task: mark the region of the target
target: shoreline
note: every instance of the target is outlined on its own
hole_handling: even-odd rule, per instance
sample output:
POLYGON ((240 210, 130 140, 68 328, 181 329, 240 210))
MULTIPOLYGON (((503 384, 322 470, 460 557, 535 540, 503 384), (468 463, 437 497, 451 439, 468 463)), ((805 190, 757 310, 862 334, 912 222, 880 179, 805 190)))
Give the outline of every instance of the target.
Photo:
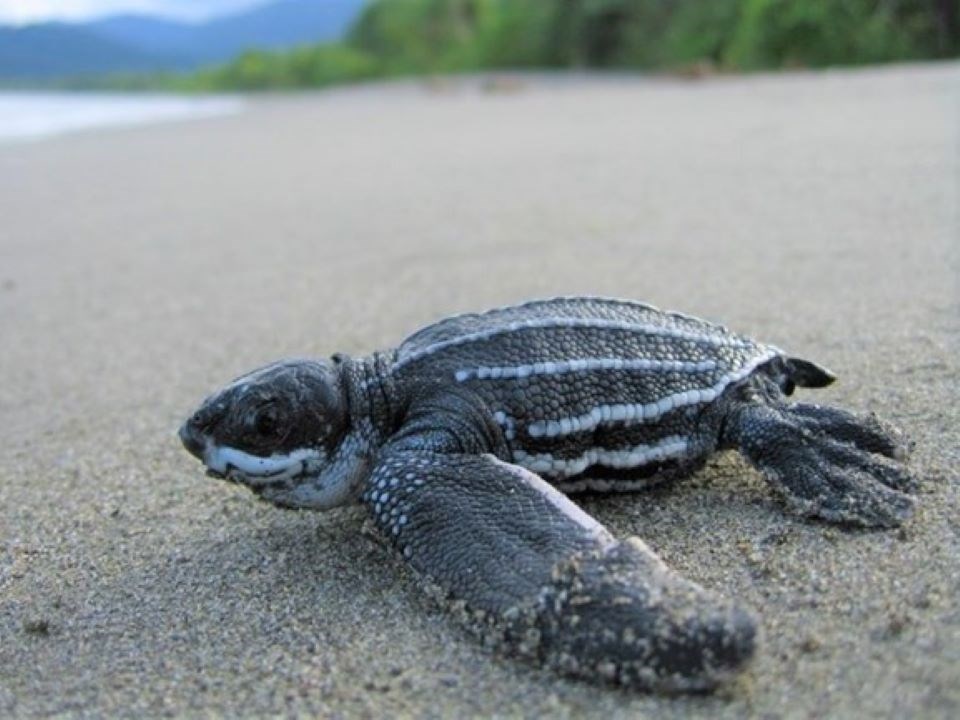
POLYGON ((15 91, 0 90, 0 145, 37 141, 83 131, 147 126, 156 124, 221 117, 242 112, 245 104, 240 98, 232 96, 217 96, 195 97, 165 93, 143 93, 15 91))
POLYGON ((847 67, 805 68, 757 71, 744 73, 714 72, 691 74, 684 71, 572 70, 494 70, 472 73, 431 74, 378 79, 325 86, 255 91, 181 93, 158 90, 123 91, 16 87, 0 87, 0 110, 10 114, 9 101, 22 100, 56 103, 65 102, 66 106, 54 110, 80 111, 78 116, 55 119, 53 128, 6 128, 0 119, 0 147, 26 142, 35 142, 80 132, 141 127, 160 124, 231 116, 258 106, 315 101, 327 97, 418 93, 441 96, 478 95, 508 96, 529 91, 555 90, 587 84, 600 88, 608 85, 663 88, 718 87, 726 84, 807 82, 818 79, 828 82, 835 76, 840 78, 896 75, 922 68, 925 75, 934 75, 939 71, 951 74, 956 60, 890 63, 847 67), (93 117, 84 117, 84 111, 93 108, 93 117))

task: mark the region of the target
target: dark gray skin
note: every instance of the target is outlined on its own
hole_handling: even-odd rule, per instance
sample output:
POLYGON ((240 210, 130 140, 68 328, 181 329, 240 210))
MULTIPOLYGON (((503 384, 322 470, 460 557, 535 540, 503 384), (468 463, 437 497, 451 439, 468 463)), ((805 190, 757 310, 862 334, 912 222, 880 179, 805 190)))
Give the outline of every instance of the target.
POLYGON ((561 298, 446 319, 411 336, 395 351, 361 359, 291 360, 274 364, 238 379, 206 401, 179 431, 185 447, 206 463, 210 474, 249 486, 260 498, 281 506, 323 509, 359 500, 406 560, 484 634, 492 635, 504 649, 571 675, 648 689, 707 690, 744 669, 756 650, 758 624, 747 610, 673 573, 638 538, 619 541, 562 493, 580 490, 625 491, 691 474, 716 450, 735 449, 744 455, 797 513, 831 522, 870 527, 894 527, 910 515, 916 483, 901 463, 909 449, 901 433, 873 417, 860 417, 838 409, 786 401, 796 387, 823 387, 834 380, 826 370, 701 320, 628 301, 587 298, 561 298))

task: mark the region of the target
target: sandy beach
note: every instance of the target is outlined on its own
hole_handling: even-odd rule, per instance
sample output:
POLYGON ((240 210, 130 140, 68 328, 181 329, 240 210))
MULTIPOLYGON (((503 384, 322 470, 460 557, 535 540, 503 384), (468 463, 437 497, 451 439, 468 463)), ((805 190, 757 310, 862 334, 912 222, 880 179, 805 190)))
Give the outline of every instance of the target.
POLYGON ((960 709, 960 63, 693 80, 617 76, 527 77, 495 84, 476 79, 350 88, 302 96, 253 98, 241 114, 136 128, 93 130, 0 149, 0 716, 183 716, 743 718, 953 718, 960 709), (419 591, 417 581, 365 525, 359 507, 319 514, 283 511, 257 502, 246 491, 209 479, 179 445, 174 430, 202 397, 233 376, 280 356, 361 353, 394 345, 412 330, 441 316, 541 296, 576 293, 632 297, 713 319, 828 366, 841 377, 834 387, 801 397, 880 414, 904 428, 917 443, 912 465, 923 483, 917 515, 899 532, 849 531, 790 517, 755 473, 734 455, 719 456, 688 482, 642 494, 582 499, 583 506, 620 536, 640 535, 676 569, 709 588, 740 598, 761 616, 765 640, 749 673, 710 697, 659 697, 574 682, 487 652, 419 591))

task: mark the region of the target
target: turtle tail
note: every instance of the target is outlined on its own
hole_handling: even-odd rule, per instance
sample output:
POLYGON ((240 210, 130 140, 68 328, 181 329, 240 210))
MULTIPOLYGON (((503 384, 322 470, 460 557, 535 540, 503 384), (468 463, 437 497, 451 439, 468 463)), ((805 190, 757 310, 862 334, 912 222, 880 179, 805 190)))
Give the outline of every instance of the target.
POLYGON ((836 380, 836 376, 829 370, 812 362, 794 357, 778 356, 767 365, 767 370, 784 394, 790 397, 796 387, 815 388, 820 388, 828 386, 836 380))
POLYGON ((829 370, 812 362, 798 358, 786 358, 784 364, 788 375, 795 385, 800 387, 819 388, 829 386, 836 380, 836 376, 829 370))

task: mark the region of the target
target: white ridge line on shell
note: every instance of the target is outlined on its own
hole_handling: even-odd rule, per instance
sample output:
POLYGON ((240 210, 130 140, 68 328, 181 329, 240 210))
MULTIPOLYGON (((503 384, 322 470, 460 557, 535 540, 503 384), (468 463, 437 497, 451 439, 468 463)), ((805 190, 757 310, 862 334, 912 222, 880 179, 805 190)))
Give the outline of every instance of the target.
MULTIPOLYGON (((472 311, 458 313, 442 318, 436 322, 446 322, 467 319, 485 319, 500 313, 516 310, 524 310, 557 303, 580 303, 584 301, 611 306, 628 307, 632 309, 661 315, 680 320, 693 322, 701 326, 705 325, 720 332, 728 333, 726 326, 689 314, 673 310, 666 310, 650 303, 624 298, 599 295, 559 295, 545 298, 538 298, 515 304, 494 307, 480 312, 472 311)), ((422 333, 435 329, 435 324, 416 331, 406 338, 404 342, 412 340, 422 333)))
POLYGON ((503 429, 505 438, 509 441, 515 440, 516 432, 515 420, 502 411, 496 411, 494 414, 494 419, 503 429))
POLYGON ((732 336, 719 334, 723 332, 722 328, 714 328, 718 334, 714 335, 653 324, 593 318, 544 318, 510 323, 503 326, 484 330, 437 342, 398 359, 393 365, 392 369, 397 370, 405 365, 450 347, 486 340, 521 330, 536 329, 567 329, 576 328, 606 330, 619 330, 653 336, 658 336, 704 343, 719 347, 743 348, 754 347, 755 343, 732 336))
POLYGON ((634 468, 650 463, 686 456, 689 445, 688 441, 684 436, 675 435, 664 438, 653 444, 641 444, 628 449, 612 450, 601 448, 590 448, 576 458, 558 458, 548 453, 529 454, 521 450, 513 452, 514 462, 534 472, 549 474, 562 478, 570 477, 583 473, 589 466, 598 465, 620 469, 634 468))
POLYGON ((716 360, 690 361, 641 359, 627 360, 617 358, 586 358, 560 361, 548 361, 509 367, 489 367, 483 366, 457 370, 454 378, 459 382, 475 379, 505 379, 522 378, 538 375, 554 375, 601 370, 695 373, 713 371, 717 366, 716 360))
POLYGON ((590 430, 606 422, 622 422, 626 424, 652 422, 672 410, 691 405, 711 402, 719 396, 727 386, 742 379, 751 373, 760 365, 777 356, 780 352, 770 349, 735 371, 723 376, 717 383, 710 387, 690 390, 672 394, 651 402, 630 404, 600 405, 581 415, 554 420, 545 420, 532 423, 527 426, 527 433, 533 438, 562 436, 590 430))

